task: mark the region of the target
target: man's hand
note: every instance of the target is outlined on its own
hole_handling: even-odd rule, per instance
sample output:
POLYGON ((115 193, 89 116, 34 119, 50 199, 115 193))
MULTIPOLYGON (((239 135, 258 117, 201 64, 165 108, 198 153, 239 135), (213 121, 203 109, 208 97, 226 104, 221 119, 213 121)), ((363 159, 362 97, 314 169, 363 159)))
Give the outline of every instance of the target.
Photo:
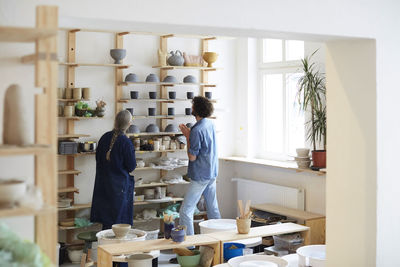
POLYGON ((187 139, 189 139, 190 133, 191 130, 184 124, 180 124, 179 127, 183 134, 187 139))

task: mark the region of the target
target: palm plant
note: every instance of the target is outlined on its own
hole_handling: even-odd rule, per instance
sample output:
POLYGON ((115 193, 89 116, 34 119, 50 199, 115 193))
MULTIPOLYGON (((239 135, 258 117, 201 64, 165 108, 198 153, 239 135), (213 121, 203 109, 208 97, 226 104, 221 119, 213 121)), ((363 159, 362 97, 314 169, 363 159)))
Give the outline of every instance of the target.
POLYGON ((324 75, 317 70, 314 62, 310 62, 312 57, 318 50, 316 50, 309 56, 301 60, 302 64, 302 70, 304 74, 298 79, 298 91, 296 97, 302 111, 310 110, 311 114, 311 120, 307 123, 311 125, 308 127, 307 140, 311 140, 315 152, 316 148, 316 144, 322 141, 324 146, 324 150, 326 150, 326 92, 325 79, 324 75))

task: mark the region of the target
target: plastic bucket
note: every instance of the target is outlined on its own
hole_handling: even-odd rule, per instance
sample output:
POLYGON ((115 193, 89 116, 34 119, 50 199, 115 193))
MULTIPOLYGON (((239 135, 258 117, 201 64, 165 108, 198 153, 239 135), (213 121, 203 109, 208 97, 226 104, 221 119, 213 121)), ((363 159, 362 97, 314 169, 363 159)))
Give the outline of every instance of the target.
POLYGON ((227 261, 232 258, 240 256, 243 256, 243 250, 245 247, 245 245, 240 243, 228 242, 229 243, 224 243, 224 259, 227 261), (236 247, 237 248, 232 248, 232 247, 236 247))

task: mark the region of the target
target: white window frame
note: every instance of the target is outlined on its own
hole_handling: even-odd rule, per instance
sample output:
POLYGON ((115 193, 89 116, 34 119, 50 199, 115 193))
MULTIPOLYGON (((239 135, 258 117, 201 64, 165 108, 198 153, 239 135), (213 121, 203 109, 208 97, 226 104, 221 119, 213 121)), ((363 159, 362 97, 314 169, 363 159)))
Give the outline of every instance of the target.
POLYGON ((288 154, 288 132, 287 128, 288 122, 287 106, 286 106, 288 94, 286 86, 287 73, 301 73, 302 63, 301 65, 301 60, 294 60, 286 61, 286 40, 282 40, 282 51, 283 61, 278 62, 264 63, 263 60, 263 39, 258 39, 258 51, 257 55, 258 59, 258 95, 260 96, 258 99, 259 103, 258 104, 260 113, 259 116, 261 122, 259 126, 262 131, 258 131, 259 135, 257 139, 261 141, 261 146, 256 151, 257 157, 266 159, 283 160, 287 160, 291 159, 288 154), (266 146, 265 131, 266 127, 265 122, 265 116, 266 112, 264 102, 263 76, 266 74, 282 74, 283 94, 283 130, 285 135, 284 142, 284 153, 277 153, 267 152, 266 146))

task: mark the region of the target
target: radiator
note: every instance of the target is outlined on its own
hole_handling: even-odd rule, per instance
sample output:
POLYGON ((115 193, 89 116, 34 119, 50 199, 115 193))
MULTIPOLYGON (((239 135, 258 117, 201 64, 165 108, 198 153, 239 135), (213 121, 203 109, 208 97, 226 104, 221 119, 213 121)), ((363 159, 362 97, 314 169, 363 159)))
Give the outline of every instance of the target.
POLYGON ((269 203, 295 209, 304 210, 305 206, 304 189, 300 188, 289 187, 277 185, 261 182, 251 180, 243 178, 233 178, 232 181, 236 182, 237 199, 245 201, 250 199, 252 204, 258 204, 269 203))

